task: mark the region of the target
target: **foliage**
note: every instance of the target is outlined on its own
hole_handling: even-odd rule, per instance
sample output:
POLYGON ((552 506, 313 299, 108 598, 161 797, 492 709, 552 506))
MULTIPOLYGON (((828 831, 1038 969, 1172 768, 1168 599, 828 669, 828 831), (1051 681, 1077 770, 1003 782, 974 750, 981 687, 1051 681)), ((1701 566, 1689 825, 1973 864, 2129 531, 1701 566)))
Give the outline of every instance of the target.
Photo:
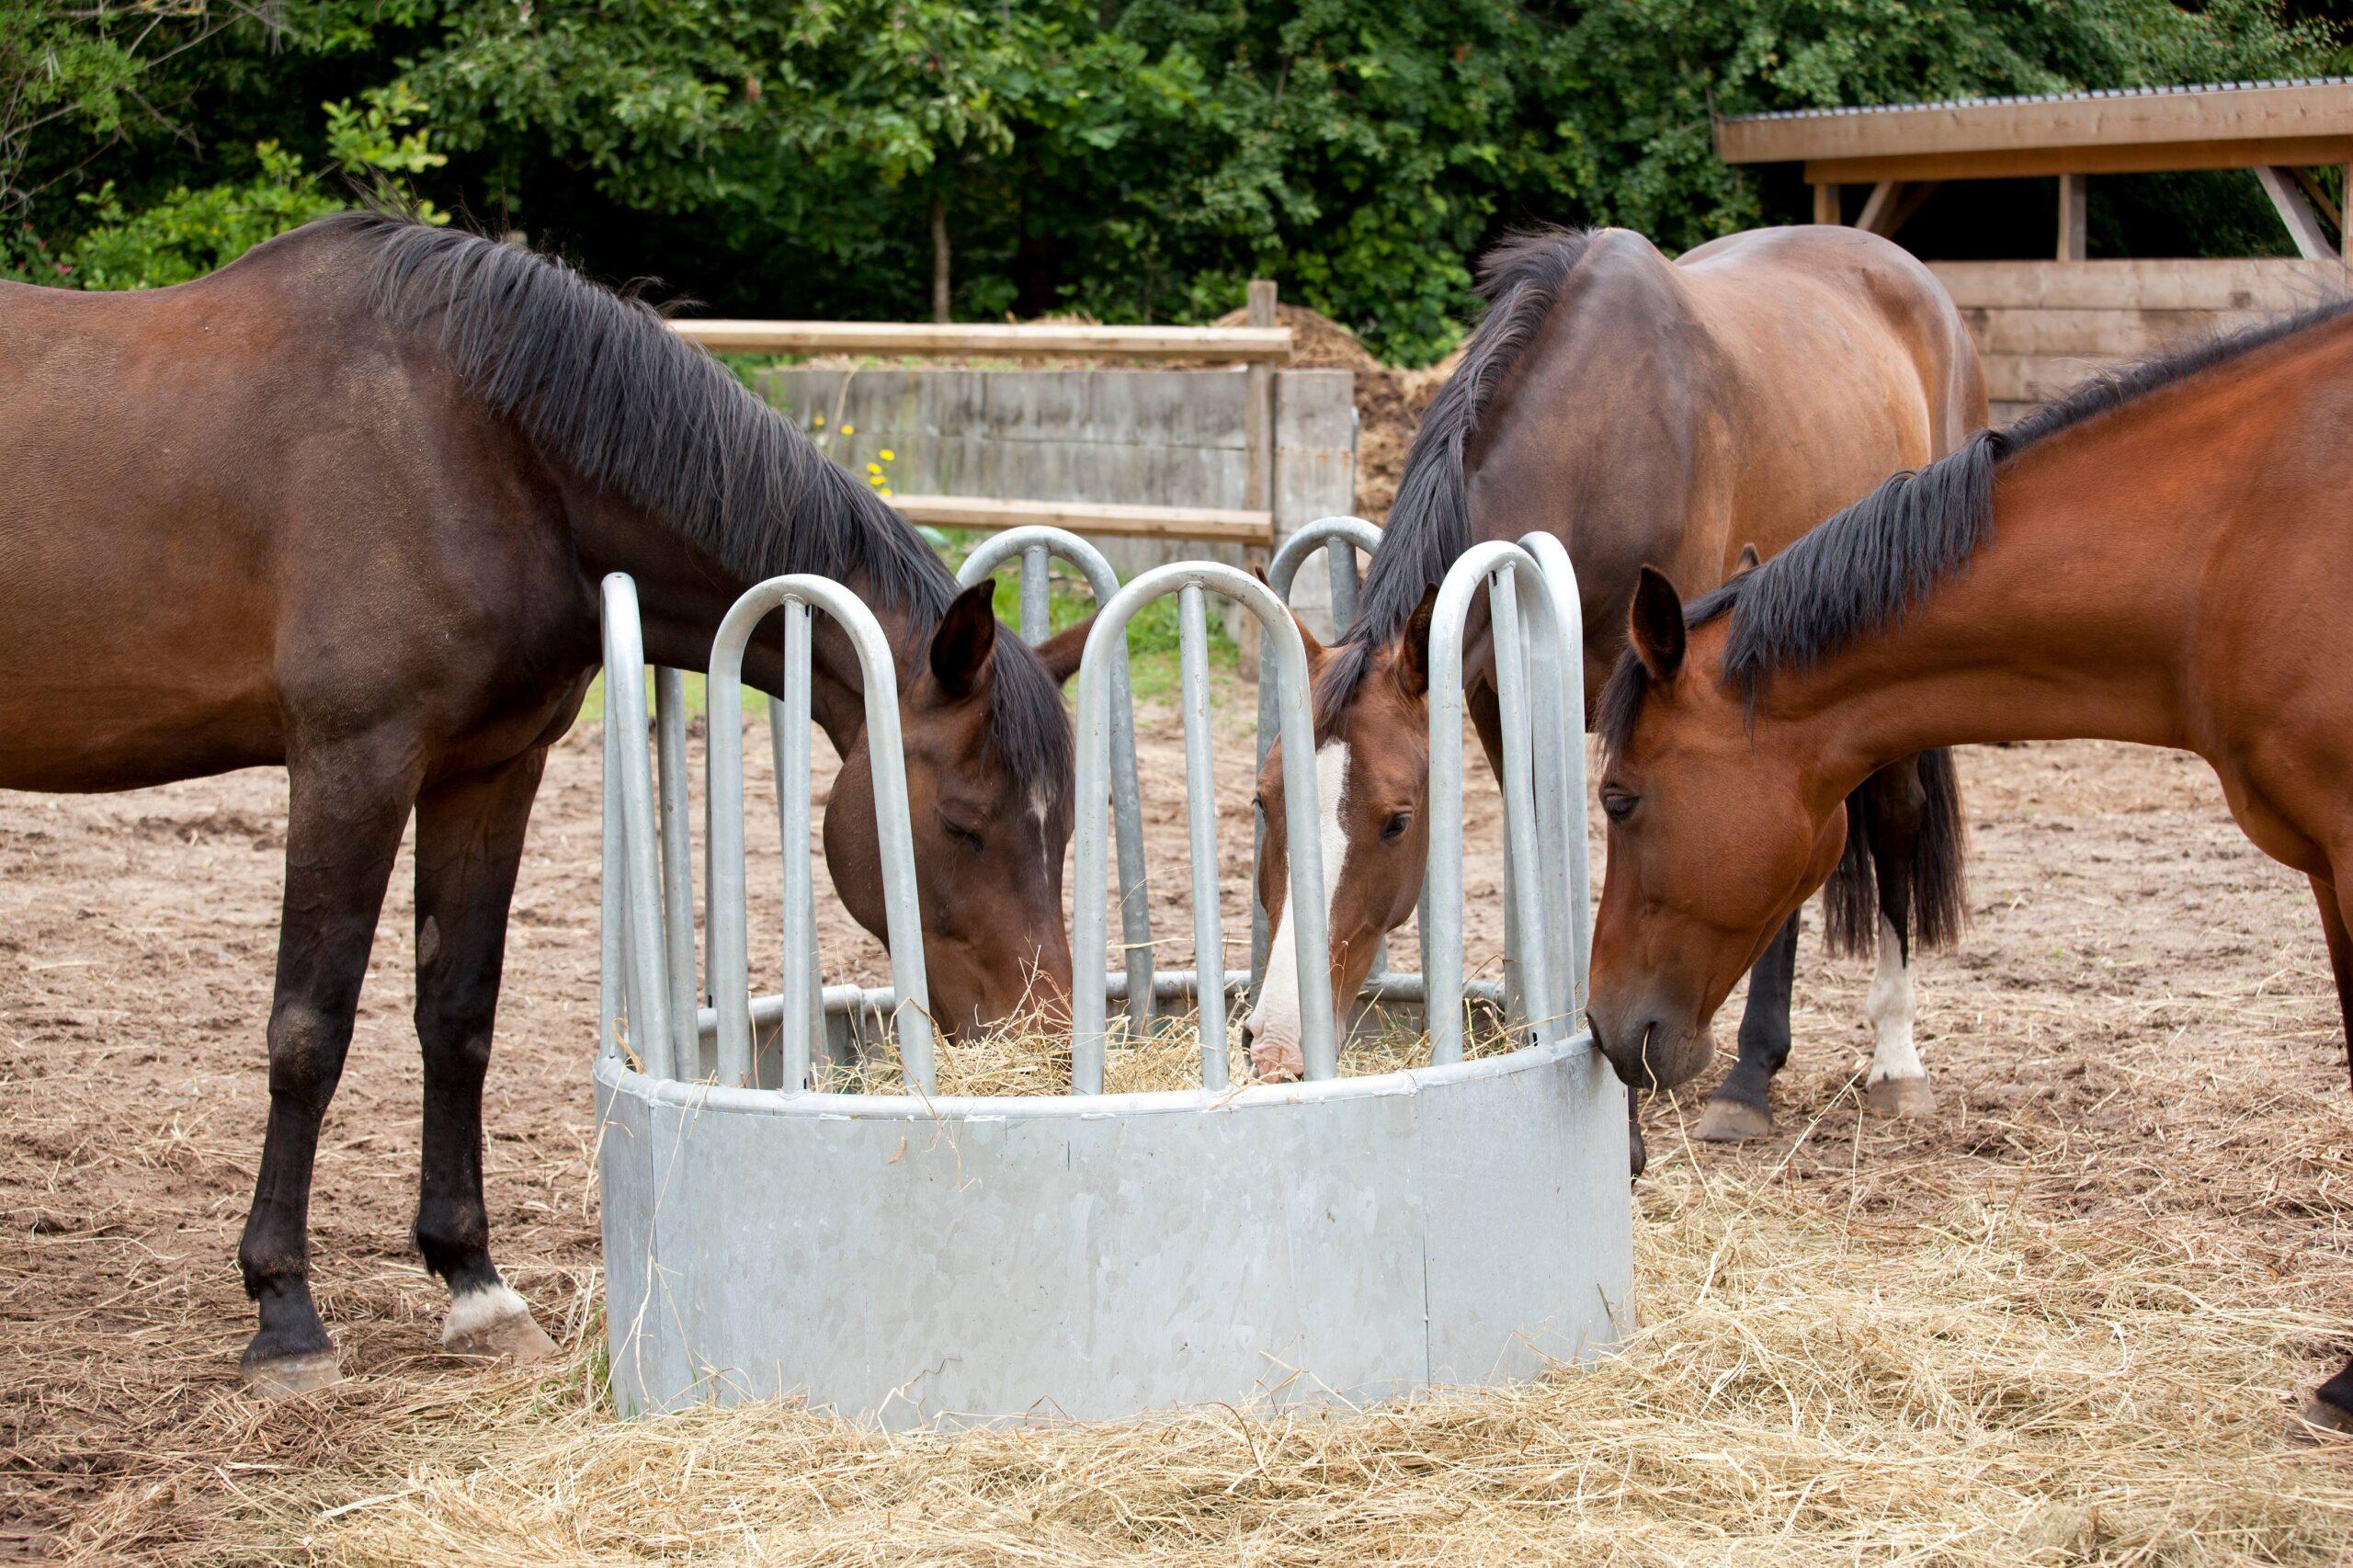
MULTIPOLYGON (((127 211, 111 181, 81 199, 97 213, 97 225, 85 233, 58 269, 61 275, 91 289, 144 289, 189 280, 226 264, 265 239, 349 205, 349 199, 273 141, 256 146, 259 173, 250 180, 194 189, 180 186, 136 213, 127 211)), ((346 101, 325 106, 330 164, 352 186, 380 199, 399 199, 393 177, 438 168, 447 159, 429 146, 427 131, 406 130, 427 108, 401 82, 369 91, 361 108, 346 101)), ((446 222, 446 216, 424 203, 415 210, 429 222, 446 222)))
MULTIPOLYGON (((1622 222, 1676 249, 1739 226, 1802 218, 1806 196, 1791 170, 1733 170, 1712 154, 1711 115, 1938 97, 2303 74, 2326 68, 2342 46, 2324 8, 2294 21, 2277 0, 812 0, 784 7, 753 0, 276 0, 265 17, 232 0, 151 0, 88 10, 51 0, 0 0, 0 199, 21 270, 44 239, 54 256, 105 232, 91 267, 153 280, 200 263, 330 195, 326 175, 393 175, 481 225, 520 229, 608 277, 654 275, 721 309, 800 316, 918 316, 930 276, 929 212, 945 204, 959 314, 1083 312, 1111 320, 1202 320, 1239 304, 1245 278, 1266 275, 1404 362, 1443 354, 1471 314, 1470 258, 1506 228, 1538 221, 1622 222), (386 114, 367 155, 350 156, 352 126, 318 104, 386 114)), ((2233 252, 2279 248, 2278 225, 2242 174, 2095 183, 2095 248, 2233 252)), ((1920 243, 1956 254, 2039 254, 2052 204, 1991 184, 1947 189, 1918 218, 1920 243)))

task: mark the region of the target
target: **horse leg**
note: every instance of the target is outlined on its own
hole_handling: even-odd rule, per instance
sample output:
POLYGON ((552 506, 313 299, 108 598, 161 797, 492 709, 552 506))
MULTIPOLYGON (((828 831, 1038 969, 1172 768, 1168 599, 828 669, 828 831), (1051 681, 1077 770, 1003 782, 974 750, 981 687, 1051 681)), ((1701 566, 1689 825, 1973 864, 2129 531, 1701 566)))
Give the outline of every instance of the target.
POLYGON ((1735 1142, 1768 1136, 1774 1131, 1768 1102, 1770 1083, 1785 1063, 1791 1049, 1790 1000, 1802 913, 1794 911, 1751 970, 1747 998, 1738 1034, 1736 1063, 1711 1095, 1692 1134, 1697 1140, 1711 1142, 1735 1142))
POLYGON ((1880 918, 1874 978, 1866 997, 1876 1042, 1864 1094, 1865 1109, 1879 1115, 1907 1118, 1933 1113, 1938 1103, 1916 1051, 1914 1036, 1915 1001, 1909 949, 1911 931, 1911 868, 1919 835, 1924 798, 1914 760, 1882 768, 1862 786, 1870 793, 1869 844, 1874 865, 1880 918))
POLYGON ((529 812, 545 763, 543 747, 491 770, 438 784, 423 793, 417 802, 415 1025, 425 1062, 420 1192, 414 1236, 428 1269, 446 1282, 451 1297, 441 1342, 451 1353, 535 1360, 557 1348, 491 1261, 482 1175, 482 1091, 491 1052, 510 903, 529 812))
MULTIPOLYGON (((2347 1033, 2348 1065, 2353 1068, 2353 934, 2348 933, 2348 920, 2336 886, 2315 876, 2310 880, 2317 901, 2340 1007, 2340 1015, 2347 1033)), ((2304 1400, 2297 1417, 2302 1426, 2290 1424, 2290 1437, 2308 1437, 2307 1427, 2339 1432, 2353 1431, 2353 1359, 2304 1400)))
POLYGON ((342 1071, 384 891, 414 793, 414 746, 404 737, 368 736, 299 753, 290 764, 290 818, 274 1002, 267 1029, 270 1107, 255 1196, 238 1254, 244 1288, 258 1307, 259 1327, 240 1360, 246 1384, 269 1396, 298 1393, 332 1382, 338 1375, 338 1356, 313 1304, 309 1280, 308 1208, 320 1125, 342 1071))

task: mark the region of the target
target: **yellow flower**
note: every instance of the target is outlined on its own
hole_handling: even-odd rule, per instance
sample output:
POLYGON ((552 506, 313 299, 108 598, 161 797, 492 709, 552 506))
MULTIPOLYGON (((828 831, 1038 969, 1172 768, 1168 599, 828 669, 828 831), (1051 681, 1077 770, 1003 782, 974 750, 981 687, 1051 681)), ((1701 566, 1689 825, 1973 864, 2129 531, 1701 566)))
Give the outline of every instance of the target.
POLYGON ((869 462, 866 466, 867 472, 870 474, 878 474, 881 472, 881 465, 876 462, 869 462))
POLYGON ((855 433, 855 426, 848 424, 845 424, 840 428, 843 435, 847 436, 855 433))
POLYGON ((824 415, 815 415, 812 416, 812 427, 823 427, 826 422, 824 415))
POLYGON ((894 460, 895 453, 888 448, 880 449, 879 457, 883 461, 894 460))
POLYGON ((888 498, 892 496, 892 493, 887 484, 880 487, 879 494, 884 498, 888 498))

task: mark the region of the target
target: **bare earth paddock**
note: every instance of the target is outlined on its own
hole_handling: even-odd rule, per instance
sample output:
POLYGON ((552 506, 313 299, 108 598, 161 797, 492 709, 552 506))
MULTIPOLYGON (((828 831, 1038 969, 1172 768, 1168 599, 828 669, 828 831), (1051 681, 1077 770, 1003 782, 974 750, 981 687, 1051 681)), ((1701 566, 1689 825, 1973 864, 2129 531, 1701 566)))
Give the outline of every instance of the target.
MULTIPOLYGON (((1967 752, 1974 927, 1961 951, 1923 967, 1920 1026, 1943 1109, 1922 1124, 1861 1123, 1851 1076, 1869 1051, 1861 964, 1829 964, 1811 930, 1801 960, 1797 1055, 1778 1094, 1783 1137, 1762 1146, 1693 1151, 1679 1133, 1688 1107, 1654 1105, 1635 1248, 1642 1332, 1620 1358, 1513 1392, 1438 1397, 1347 1416, 1259 1419, 1222 1408, 1124 1426, 885 1438, 777 1407, 622 1425, 597 1397, 597 1254, 587 1062, 595 1028, 597 745, 585 729, 559 749, 531 831, 486 1111, 495 1255, 568 1351, 545 1376, 470 1367, 437 1354, 442 1297, 408 1250, 419 1094, 403 861, 345 1082, 327 1125, 313 1221, 319 1294, 348 1377, 321 1397, 262 1406, 237 1391, 233 1359, 251 1326, 233 1264, 266 1107, 262 1048, 286 807, 283 775, 257 772, 111 798, 0 797, 0 1558, 550 1562, 676 1556, 787 1562, 1707 1562, 2336 1561, 2353 1551, 2353 1450, 2284 1444, 2287 1401, 2353 1338, 2353 1106, 2318 932, 2303 884, 2245 844, 2195 759, 2100 744, 2044 744, 1967 752)), ((1148 715, 1165 962, 1190 962, 1174 712, 1148 715)), ((1246 739, 1237 731, 1222 767, 1229 936, 1240 959, 1248 844, 1246 739)), ((1472 955, 1496 948, 1492 787, 1473 769, 1472 955)), ((827 914, 829 973, 881 973, 880 952, 827 914)), ((1245 723, 1247 691, 1224 695, 1222 716, 1245 723)))

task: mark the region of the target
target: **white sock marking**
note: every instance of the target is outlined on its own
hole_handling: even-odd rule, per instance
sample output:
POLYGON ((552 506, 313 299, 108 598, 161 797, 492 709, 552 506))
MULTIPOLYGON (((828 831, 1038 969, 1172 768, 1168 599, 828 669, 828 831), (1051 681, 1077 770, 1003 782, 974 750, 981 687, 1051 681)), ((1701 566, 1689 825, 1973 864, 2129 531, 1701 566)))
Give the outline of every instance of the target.
POLYGON ((1867 996, 1867 1011, 1875 1029, 1875 1049, 1868 1081, 1874 1084, 1884 1079, 1925 1079, 1926 1073, 1915 1048, 1914 1037, 1915 1000, 1912 975, 1893 925, 1881 915, 1876 973, 1867 996))
MULTIPOLYGON (((1258 1000, 1245 1025, 1252 1038, 1252 1059, 1262 1076, 1286 1072, 1294 1076, 1303 1071, 1299 973, 1290 901, 1287 896, 1273 930, 1258 1000)), ((1347 742, 1335 740, 1319 748, 1316 756, 1320 844, 1327 933, 1330 915, 1344 873, 1348 846, 1341 825, 1340 805, 1350 768, 1350 749, 1347 742)), ((1336 1012, 1342 1002, 1335 997, 1336 1012)))
POLYGON ((529 1313, 526 1301, 503 1282, 453 1294, 441 1337, 444 1346, 480 1332, 516 1314, 529 1313))

